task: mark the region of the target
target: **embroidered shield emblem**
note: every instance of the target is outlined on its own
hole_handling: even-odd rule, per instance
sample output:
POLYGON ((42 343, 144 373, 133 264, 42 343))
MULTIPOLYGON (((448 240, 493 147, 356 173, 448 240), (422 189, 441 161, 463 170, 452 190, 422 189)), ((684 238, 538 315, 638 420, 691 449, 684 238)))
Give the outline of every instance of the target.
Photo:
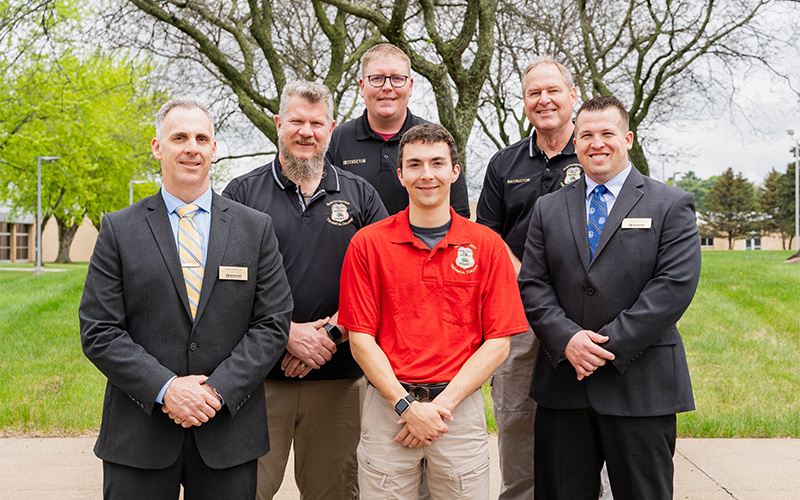
POLYGON ((581 175, 581 169, 576 166, 572 166, 567 168, 565 176, 564 185, 568 184, 579 179, 581 175))
POLYGON ((349 217, 348 210, 346 205, 342 203, 334 203, 331 207, 331 220, 338 222, 342 222, 346 221, 349 217))
POLYGON ((459 267, 465 270, 472 268, 475 264, 473 250, 472 248, 464 246, 457 248, 457 256, 455 264, 459 267))

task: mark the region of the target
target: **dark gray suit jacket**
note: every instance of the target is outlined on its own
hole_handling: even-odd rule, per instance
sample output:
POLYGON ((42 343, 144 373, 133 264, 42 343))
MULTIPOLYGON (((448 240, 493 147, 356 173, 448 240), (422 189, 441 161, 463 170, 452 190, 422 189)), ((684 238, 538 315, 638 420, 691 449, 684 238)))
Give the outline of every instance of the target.
POLYGON ((179 455, 187 431, 169 419, 154 399, 170 377, 203 374, 227 403, 209 422, 192 429, 202 459, 212 468, 225 468, 251 461, 269 450, 263 380, 287 344, 292 302, 270 217, 213 194, 210 229, 204 280, 195 322, 192 322, 177 249, 162 195, 158 193, 118 212, 104 216, 88 272, 79 312, 83 352, 107 377, 102 424, 94 452, 100 459, 137 468, 156 469, 172 465, 179 455), (219 266, 247 267, 247 281, 220 280, 219 266))
POLYGON ((593 261, 589 257, 584 178, 540 199, 535 206, 528 234, 519 282, 528 320, 541 342, 534 373, 531 394, 541 405, 555 409, 573 409, 592 408, 601 414, 624 416, 647 416, 666 415, 695 409, 684 346, 675 324, 691 302, 698 284, 701 262, 700 246, 692 195, 644 176, 633 167, 611 210, 593 261), (610 338, 602 347, 614 353, 616 358, 579 382, 574 368, 562 355, 572 335, 583 329, 593 330, 610 338), (621 228, 623 220, 631 218, 651 219, 650 229, 621 228))

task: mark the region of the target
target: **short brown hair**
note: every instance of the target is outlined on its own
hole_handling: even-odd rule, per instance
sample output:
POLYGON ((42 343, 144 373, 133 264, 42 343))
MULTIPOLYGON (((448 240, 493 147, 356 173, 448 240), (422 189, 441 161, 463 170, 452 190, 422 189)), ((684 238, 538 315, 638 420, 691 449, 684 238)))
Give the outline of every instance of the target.
POLYGON ((403 159, 403 154, 405 145, 411 143, 421 143, 425 144, 446 143, 449 149, 452 168, 459 164, 457 151, 454 139, 448 130, 440 124, 424 123, 413 127, 404 134, 400 142, 399 151, 399 167, 402 171, 403 159))
POLYGON ((629 115, 624 105, 616 97, 609 95, 602 95, 593 98, 583 103, 579 109, 576 116, 576 124, 579 116, 584 112, 597 112, 612 108, 616 109, 620 115, 622 127, 621 128, 623 132, 627 133, 629 130, 629 115))
POLYGON ((366 51, 361 60, 361 69, 362 77, 369 76, 365 74, 367 66, 374 60, 381 57, 393 57, 403 60, 408 67, 410 72, 411 63, 409 57, 400 49, 394 45, 387 43, 382 43, 372 47, 366 51))

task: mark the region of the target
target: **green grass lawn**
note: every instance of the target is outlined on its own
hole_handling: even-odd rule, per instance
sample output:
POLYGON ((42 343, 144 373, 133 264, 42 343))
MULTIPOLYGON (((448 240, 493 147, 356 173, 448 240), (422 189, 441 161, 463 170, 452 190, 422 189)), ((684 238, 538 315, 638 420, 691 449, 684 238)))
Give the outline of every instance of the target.
MULTIPOLYGON (((703 253, 703 269, 698 294, 679 325, 687 349, 698 411, 678 415, 678 433, 683 437, 800 437, 800 292, 800 266, 781 263, 793 252, 745 252, 714 251, 703 253)), ((77 310, 86 271, 86 265, 62 266, 68 271, 34 276, 30 272, 0 271, 0 434, 73 435, 96 431, 99 427, 105 379, 82 354, 79 341, 77 310)), ((488 387, 484 387, 490 430, 494 426, 488 387)))
POLYGON ((699 289, 691 306, 680 322, 679 328, 685 343, 693 382, 697 411, 679 415, 678 430, 680 436, 705 437, 800 437, 800 303, 800 265, 783 263, 793 252, 757 251, 753 252, 707 251, 703 253, 703 264, 699 289))
POLYGON ((83 355, 80 346, 77 311, 86 273, 86 265, 58 266, 47 265, 46 268, 64 268, 69 270, 35 276, 29 271, 0 271, 0 412, 0 433, 9 434, 75 435, 98 429, 101 412, 104 378, 83 355))

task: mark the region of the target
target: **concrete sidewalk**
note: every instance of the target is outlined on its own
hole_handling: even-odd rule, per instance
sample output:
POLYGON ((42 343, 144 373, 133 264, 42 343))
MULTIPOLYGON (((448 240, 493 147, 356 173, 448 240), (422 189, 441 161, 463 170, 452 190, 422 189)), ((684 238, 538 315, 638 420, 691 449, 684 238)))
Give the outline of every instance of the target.
MULTIPOLYGON (((800 498, 800 439, 679 439, 675 459, 675 499, 708 500, 795 500, 800 498)), ((94 438, 1 438, 0 443, 0 500, 42 500, 101 499, 102 472, 101 463, 92 452, 94 438)), ((499 490, 499 477, 496 436, 490 436, 490 447, 492 454, 492 498, 496 498, 499 490)), ((296 500, 299 496, 289 473, 289 466, 283 487, 275 500, 296 500)))

